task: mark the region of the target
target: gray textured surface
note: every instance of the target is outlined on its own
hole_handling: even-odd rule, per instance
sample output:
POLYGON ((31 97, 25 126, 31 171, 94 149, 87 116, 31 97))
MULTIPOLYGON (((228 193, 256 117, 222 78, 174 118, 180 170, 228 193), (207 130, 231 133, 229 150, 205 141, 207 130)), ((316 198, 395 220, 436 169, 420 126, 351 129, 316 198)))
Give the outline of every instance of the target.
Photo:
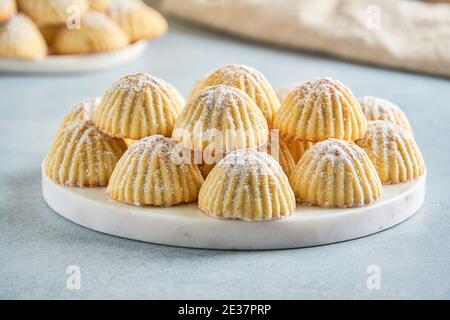
POLYGON ((447 80, 372 68, 243 42, 175 23, 167 37, 151 45, 148 54, 139 61, 117 69, 100 73, 63 76, 32 76, 0 75, 0 214, 0 298, 282 298, 450 298, 450 212, 449 197, 450 155, 449 150, 450 84, 447 80), (136 242, 97 233, 78 226, 55 214, 43 201, 40 189, 40 165, 60 120, 70 107, 84 98, 103 94, 110 84, 122 74, 137 71, 146 71, 170 81, 186 95, 200 75, 227 63, 244 63, 260 69, 276 87, 322 75, 332 76, 351 86, 357 95, 378 95, 399 103, 410 118, 428 166, 428 189, 426 202, 419 214, 393 229, 365 238, 343 243, 306 249, 258 252, 230 252, 184 249, 136 242), (81 266, 82 288, 76 292, 66 289, 66 267, 73 264, 81 266), (381 290, 368 290, 366 286, 368 265, 378 265, 381 269, 381 290))

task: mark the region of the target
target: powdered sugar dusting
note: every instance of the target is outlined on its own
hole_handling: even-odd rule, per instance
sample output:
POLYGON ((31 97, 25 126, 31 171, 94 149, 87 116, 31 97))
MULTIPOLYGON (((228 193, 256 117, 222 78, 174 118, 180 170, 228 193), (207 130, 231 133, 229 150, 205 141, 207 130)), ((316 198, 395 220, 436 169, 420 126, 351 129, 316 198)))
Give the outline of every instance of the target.
POLYGON ((215 116, 221 116, 226 118, 230 123, 234 123, 234 116, 231 110, 231 106, 239 103, 239 101, 244 101, 246 100, 251 101, 249 97, 243 92, 235 88, 223 85, 208 87, 195 96, 192 103, 199 105, 203 108, 200 120, 202 121, 215 116))
POLYGON ((71 124, 65 129, 63 134, 69 134, 75 136, 77 135, 77 132, 82 132, 81 138, 77 141, 78 145, 94 138, 101 140, 106 140, 115 139, 107 135, 102 132, 97 128, 92 120, 80 120, 82 121, 77 121, 71 124))
POLYGON ((249 75, 256 76, 259 72, 255 69, 251 67, 245 65, 239 64, 231 64, 223 67, 213 72, 212 75, 219 77, 221 81, 225 83, 228 81, 234 81, 240 78, 245 78, 249 76, 249 75))
POLYGON ((324 141, 320 142, 309 148, 306 152, 308 155, 313 157, 317 159, 329 159, 335 161, 343 160, 344 159, 352 163, 357 159, 363 159, 367 157, 366 153, 360 148, 356 145, 342 140, 332 138, 324 141))
POLYGON ((263 152, 260 152, 255 149, 238 149, 228 154, 224 159, 219 162, 218 167, 224 167, 232 171, 232 174, 237 174, 241 176, 248 174, 250 172, 257 172, 264 175, 270 174, 274 174, 274 170, 278 172, 278 173, 282 172, 282 168, 276 160, 267 153, 263 152))
POLYGON ((129 91, 134 91, 138 93, 141 92, 150 87, 161 86, 159 85, 169 86, 169 84, 162 80, 147 73, 141 73, 130 74, 123 77, 114 84, 114 87, 124 90, 129 91))
MULTIPOLYGON (((332 79, 328 77, 324 77, 311 80, 297 86, 291 91, 290 96, 293 95, 296 100, 296 103, 302 105, 312 100, 319 101, 332 101, 340 99, 346 99, 344 95, 344 91, 350 92, 349 88, 337 80, 332 79)), ((321 105, 319 103, 319 108, 321 105)))
POLYGON ((368 122, 368 129, 365 137, 369 138, 371 137, 377 140, 381 138, 385 141, 389 139, 394 139, 395 137, 401 140, 403 136, 404 137, 412 138, 411 133, 406 130, 390 122, 382 120, 374 120, 368 122))
POLYGON ((144 138, 138 141, 130 147, 130 152, 137 156, 137 158, 143 158, 144 154, 149 153, 153 155, 158 153, 161 154, 170 155, 173 149, 175 148, 176 144, 174 141, 161 135, 155 135, 148 137, 144 138))

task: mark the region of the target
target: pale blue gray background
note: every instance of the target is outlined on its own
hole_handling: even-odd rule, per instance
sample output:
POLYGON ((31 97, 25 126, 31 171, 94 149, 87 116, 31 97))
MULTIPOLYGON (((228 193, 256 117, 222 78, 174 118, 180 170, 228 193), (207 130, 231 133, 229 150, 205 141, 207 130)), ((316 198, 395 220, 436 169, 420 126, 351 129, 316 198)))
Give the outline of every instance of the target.
POLYGON ((100 73, 59 76, 25 76, 0 74, 0 298, 188 298, 267 299, 330 298, 450 298, 450 211, 449 196, 450 156, 449 152, 450 84, 448 80, 363 66, 257 44, 248 43, 174 22, 171 32, 164 38, 151 44, 146 56, 130 65, 100 73), (55 214, 42 200, 40 185, 40 164, 49 147, 58 124, 65 113, 83 98, 102 95, 111 83, 124 73, 144 71, 169 80, 186 95, 200 75, 228 63, 244 63, 260 69, 276 87, 325 75, 339 79, 350 86, 357 95, 379 95, 400 104, 411 119, 417 140, 423 151, 428 167, 428 191, 425 205, 419 214, 393 229, 359 240, 308 249, 257 252, 208 251, 169 247, 126 240, 94 232, 76 225, 55 214), (66 290, 66 267, 72 264, 80 265, 82 273, 82 289, 77 291, 66 290), (366 288, 366 268, 373 264, 378 265, 382 272, 382 290, 371 291, 366 288))

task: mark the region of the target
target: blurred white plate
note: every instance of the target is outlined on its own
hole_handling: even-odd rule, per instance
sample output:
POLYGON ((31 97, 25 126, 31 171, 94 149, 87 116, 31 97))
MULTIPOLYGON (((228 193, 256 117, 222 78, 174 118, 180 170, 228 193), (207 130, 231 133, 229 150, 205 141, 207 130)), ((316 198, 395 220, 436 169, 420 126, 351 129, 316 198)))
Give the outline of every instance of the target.
POLYGON ((383 199, 372 205, 360 208, 338 209, 328 209, 313 207, 298 206, 295 214, 287 219, 267 222, 246 222, 215 219, 201 212, 195 204, 184 205, 164 208, 154 207, 136 207, 113 201, 106 196, 106 188, 74 188, 62 186, 54 183, 42 172, 42 188, 44 199, 51 208, 64 217, 82 226, 111 235, 152 243, 197 248, 253 250, 296 248, 328 244, 363 237, 389 228, 404 221, 418 211, 424 202, 426 180, 425 176, 404 184, 384 186, 383 199))
POLYGON ((72 55, 50 56, 42 60, 34 61, 11 59, 6 59, 0 58, 0 72, 23 73, 57 73, 80 72, 92 71, 109 68, 121 65, 136 59, 143 54, 148 46, 148 41, 141 41, 131 45, 123 50, 112 52, 84 55, 72 55))

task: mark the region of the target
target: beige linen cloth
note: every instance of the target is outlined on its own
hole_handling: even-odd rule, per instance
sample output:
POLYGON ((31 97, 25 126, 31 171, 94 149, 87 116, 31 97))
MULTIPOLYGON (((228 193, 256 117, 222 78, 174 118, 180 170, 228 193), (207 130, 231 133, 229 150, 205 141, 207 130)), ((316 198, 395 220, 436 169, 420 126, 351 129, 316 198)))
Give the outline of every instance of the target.
POLYGON ((165 13, 230 33, 256 40, 319 52, 354 61, 450 77, 450 4, 433 4, 409 0, 159 0, 159 6, 165 13))

